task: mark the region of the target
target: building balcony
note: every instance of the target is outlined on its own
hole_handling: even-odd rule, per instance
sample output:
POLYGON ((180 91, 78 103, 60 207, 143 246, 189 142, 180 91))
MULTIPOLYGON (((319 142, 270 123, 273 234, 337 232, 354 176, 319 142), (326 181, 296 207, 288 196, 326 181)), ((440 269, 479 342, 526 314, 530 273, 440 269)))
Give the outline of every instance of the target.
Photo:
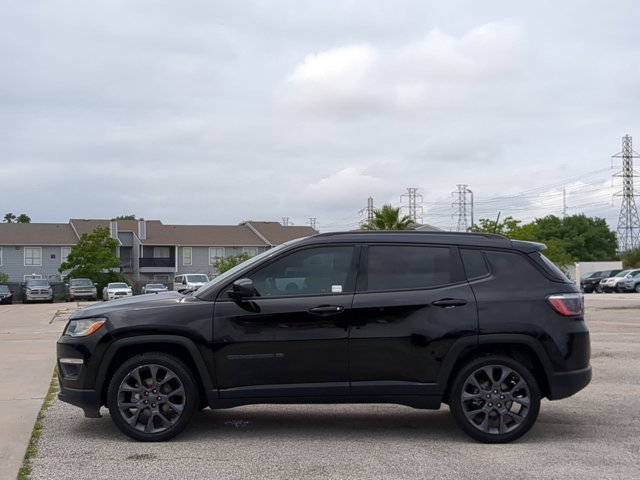
POLYGON ((139 271, 142 273, 176 273, 175 260, 170 258, 139 258, 139 271))

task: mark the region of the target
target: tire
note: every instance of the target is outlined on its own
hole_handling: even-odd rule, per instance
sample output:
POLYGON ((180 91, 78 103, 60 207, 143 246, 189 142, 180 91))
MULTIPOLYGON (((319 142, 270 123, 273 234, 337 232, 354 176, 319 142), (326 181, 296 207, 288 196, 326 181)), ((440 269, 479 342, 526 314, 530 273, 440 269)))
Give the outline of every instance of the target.
POLYGON ((634 290, 636 293, 640 293, 640 283, 639 283, 635 286, 634 290))
POLYGON ((466 434, 483 443, 505 443, 513 441, 525 434, 534 425, 539 412, 541 396, 538 384, 530 371, 522 364, 505 356, 495 355, 473 359, 459 370, 454 379, 449 399, 450 410, 457 424, 466 434))
POLYGON ((596 294, 597 293, 603 293, 603 290, 601 286, 599 285, 597 285, 594 290, 596 294))
POLYGON ((157 442, 169 440, 182 431, 191 421, 200 402, 198 390, 189 368, 175 357, 161 353, 144 353, 128 360, 120 366, 110 380, 107 395, 107 405, 113 422, 124 434, 136 440, 148 442, 157 442))

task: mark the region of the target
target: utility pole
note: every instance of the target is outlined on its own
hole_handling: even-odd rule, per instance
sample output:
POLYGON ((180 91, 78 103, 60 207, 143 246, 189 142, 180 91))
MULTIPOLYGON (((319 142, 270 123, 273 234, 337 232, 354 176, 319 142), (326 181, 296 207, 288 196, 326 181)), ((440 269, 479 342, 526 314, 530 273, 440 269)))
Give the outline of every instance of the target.
POLYGON ((408 208, 408 215, 415 224, 418 224, 418 218, 420 218, 420 224, 422 220, 422 206, 417 205, 417 200, 419 196, 421 202, 422 202, 423 196, 417 193, 418 188, 412 187, 407 187, 407 193, 401 195, 400 200, 401 202, 404 201, 404 198, 408 198, 408 204, 406 207, 404 206, 401 208, 408 208), (418 216, 418 211, 420 212, 420 216, 418 216))
POLYGON ((567 214, 567 209, 566 192, 566 188, 563 188, 563 202, 562 217, 565 218, 566 218, 567 214))
POLYGON ((613 195, 622 197, 622 201, 618 224, 617 233, 620 252, 625 252, 640 246, 640 221, 635 201, 635 193, 633 179, 638 176, 633 167, 633 158, 639 158, 638 153, 634 152, 632 146, 632 137, 626 134, 622 139, 622 151, 612 156, 612 163, 614 158, 622 158, 622 170, 612 176, 617 177, 622 177, 623 190, 613 195))
POLYGON ((452 197, 457 194, 458 200, 452 203, 452 206, 458 206, 457 221, 457 231, 464 232, 468 230, 468 228, 474 224, 474 212, 473 214, 474 206, 473 193, 466 184, 457 184, 457 191, 452 192, 452 197), (469 225, 468 220, 469 215, 468 212, 470 213, 471 225, 469 225), (467 200, 467 194, 469 194, 470 200, 467 200))
POLYGON ((314 217, 310 217, 308 222, 312 229, 317 230, 318 220, 318 219, 314 217))

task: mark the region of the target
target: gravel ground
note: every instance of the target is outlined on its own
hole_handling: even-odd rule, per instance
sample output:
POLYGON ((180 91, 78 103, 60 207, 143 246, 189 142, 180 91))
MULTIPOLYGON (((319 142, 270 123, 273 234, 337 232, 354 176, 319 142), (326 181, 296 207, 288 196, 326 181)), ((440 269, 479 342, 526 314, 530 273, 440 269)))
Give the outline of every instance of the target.
POLYGON ((571 398, 555 402, 544 401, 537 424, 518 442, 505 445, 482 445, 469 439, 456 428, 446 406, 438 411, 422 411, 400 406, 378 405, 294 406, 253 406, 213 412, 209 410, 201 412, 190 427, 173 441, 159 444, 137 443, 120 434, 112 424, 107 411, 102 419, 84 419, 81 410, 56 400, 46 415, 37 455, 32 464, 32 479, 156 479, 172 478, 205 479, 281 479, 285 478, 328 479, 464 479, 525 478, 602 479, 640 479, 640 307, 640 296, 587 296, 587 317, 592 335, 592 363, 595 375, 591 385, 571 398))

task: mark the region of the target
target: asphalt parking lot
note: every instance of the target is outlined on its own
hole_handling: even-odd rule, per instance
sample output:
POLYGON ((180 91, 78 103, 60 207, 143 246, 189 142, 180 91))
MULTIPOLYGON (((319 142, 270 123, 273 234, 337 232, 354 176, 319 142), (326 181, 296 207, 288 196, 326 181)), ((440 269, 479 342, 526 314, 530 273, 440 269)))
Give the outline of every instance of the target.
POLYGON ((422 411, 394 405, 318 406, 256 406, 217 411, 203 410, 189 428, 173 441, 159 444, 136 443, 119 433, 112 424, 107 411, 101 419, 85 419, 80 409, 55 401, 46 414, 37 454, 32 463, 32 479, 109 479, 132 478, 247 479, 320 478, 324 479, 405 478, 466 479, 493 478, 635 479, 640 477, 640 295, 586 295, 587 319, 592 335, 593 381, 586 389, 571 398, 555 402, 544 401, 537 424, 523 439, 508 445, 485 445, 474 442, 459 431, 445 407, 438 411, 422 411))

